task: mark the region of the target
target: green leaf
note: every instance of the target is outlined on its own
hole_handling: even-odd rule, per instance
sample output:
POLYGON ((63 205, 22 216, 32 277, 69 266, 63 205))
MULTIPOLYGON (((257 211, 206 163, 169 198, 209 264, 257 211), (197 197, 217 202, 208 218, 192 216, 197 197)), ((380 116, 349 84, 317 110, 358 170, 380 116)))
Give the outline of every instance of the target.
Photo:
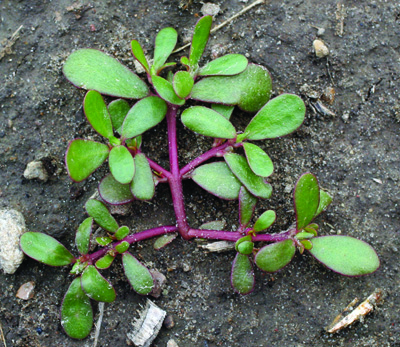
POLYGON ((176 94, 181 98, 186 98, 190 93, 194 84, 193 78, 191 76, 189 72, 185 71, 179 71, 175 73, 173 80, 173 87, 176 94))
POLYGON ((112 148, 109 155, 109 165, 111 173, 118 182, 122 184, 127 184, 131 182, 134 176, 135 170, 134 160, 131 154, 128 149, 124 146, 118 146, 112 148))
POLYGON ((194 30, 190 51, 189 60, 189 64, 192 70, 196 71, 197 69, 198 63, 203 53, 209 37, 212 23, 212 16, 204 16, 198 21, 194 30))
POLYGON ((71 141, 66 152, 66 165, 68 173, 71 179, 77 182, 81 182, 85 179, 99 167, 100 167, 107 158, 109 154, 109 150, 108 146, 91 140, 76 139, 71 141))
POLYGON ((75 239, 75 243, 79 252, 82 254, 87 254, 89 251, 90 237, 92 229, 93 223, 93 218, 89 217, 84 220, 79 226, 76 235, 75 239))
POLYGON ((126 138, 132 138, 137 136, 143 133, 156 125, 161 122, 164 118, 166 114, 167 110, 167 106, 164 100, 158 97, 154 96, 150 96, 139 101, 131 108, 126 117, 122 126, 122 136, 126 138))
POLYGON ((228 200, 234 200, 238 198, 241 184, 229 168, 224 162, 214 162, 200 166, 194 170, 191 174, 191 178, 200 186, 212 194, 220 198, 228 200))
POLYGON ((269 101, 256 115, 250 122, 244 132, 246 139, 253 140, 261 140, 275 138, 289 134, 294 131, 303 123, 305 115, 305 105, 301 98, 296 95, 290 94, 282 94, 277 97, 269 101))
POLYGON ((238 239, 235 244, 235 250, 238 251, 240 250, 238 249, 240 244, 246 241, 252 241, 252 237, 251 235, 248 235, 244 236, 238 239))
POLYGON ((117 240, 121 240, 125 238, 125 237, 129 235, 129 228, 126 226, 121 226, 114 235, 117 240))
POLYGON ((149 91, 147 85, 136 75, 130 70, 115 59, 98 50, 92 49, 81 49, 72 53, 67 59, 63 67, 63 73, 69 81, 78 87, 89 90, 95 90, 103 94, 124 98, 139 99, 148 95, 149 91))
POLYGON ((155 43, 154 60, 153 66, 156 73, 159 71, 173 51, 177 42, 177 33, 175 29, 171 27, 167 27, 160 30, 156 37, 155 43))
POLYGON ((136 292, 142 295, 146 295, 150 293, 154 286, 154 282, 152 277, 148 269, 142 264, 133 256, 129 252, 125 252, 122 257, 123 266, 125 274, 133 288, 136 292))
POLYGON ((318 208, 314 216, 314 218, 317 216, 327 208, 331 203, 333 199, 332 198, 328 193, 322 190, 320 190, 320 196, 318 208))
POLYGON ((30 257, 38 261, 48 265, 55 266, 61 266, 68 265, 74 262, 75 260, 74 256, 60 243, 55 239, 49 235, 37 232, 26 232, 21 236, 20 243, 21 248, 24 253, 30 257))
POLYGON ((103 237, 96 237, 96 241, 99 245, 104 246, 106 246, 112 242, 112 239, 111 238, 106 236, 101 236, 103 237))
POLYGON ((211 107, 213 110, 219 113, 223 116, 228 120, 229 120, 231 116, 234 109, 234 106, 225 105, 219 104, 212 104, 211 107))
POLYGON ((377 270, 380 264, 379 259, 374 249, 368 244, 362 241, 352 237, 335 235, 336 236, 328 236, 316 237, 311 240, 313 247, 309 252, 319 261, 335 272, 348 276, 356 276, 369 274, 377 270))
POLYGON ((84 291, 91 299, 102 302, 112 302, 116 299, 116 294, 114 289, 110 282, 105 279, 93 265, 89 265, 82 274, 81 279, 81 284, 84 291))
POLYGON ((108 111, 110 115, 113 127, 120 135, 121 133, 121 128, 124 120, 129 111, 130 107, 128 102, 126 100, 122 99, 118 99, 113 101, 108 105, 108 111))
POLYGON ((144 154, 141 153, 136 155, 134 159, 135 161, 136 172, 133 180, 131 184, 131 191, 135 198, 142 200, 149 200, 153 198, 155 192, 155 188, 151 169, 147 159, 144 154))
POLYGON ((264 230, 268 228, 274 223, 276 218, 276 214, 275 211, 271 210, 267 210, 259 217, 255 223, 254 228, 253 228, 255 232, 259 232, 264 230))
POLYGON ((312 234, 314 233, 305 232, 307 231, 303 231, 301 232, 296 234, 296 239, 301 240, 313 238, 313 237, 317 235, 312 234))
POLYGON ((199 227, 199 229, 208 230, 222 230, 224 229, 226 224, 225 221, 214 220, 216 221, 212 221, 204 223, 199 227))
POLYGON ((264 182, 262 178, 254 174, 248 164, 246 158, 238 154, 233 153, 229 153, 224 155, 225 160, 233 173, 249 191, 252 194, 256 196, 261 198, 266 199, 270 197, 272 193, 272 188, 269 183, 264 182))
POLYGON ((207 102, 227 104, 230 105, 237 105, 243 110, 249 112, 255 112, 262 108, 269 100, 271 93, 272 83, 270 75, 267 69, 261 66, 252 64, 248 64, 247 68, 240 74, 232 76, 217 76, 204 78, 194 85, 191 94, 191 98, 207 102))
POLYGON ((254 243, 250 241, 244 241, 239 244, 237 248, 239 253, 245 255, 250 255, 252 252, 254 247, 254 243))
POLYGON ((175 92, 172 83, 159 76, 153 75, 152 77, 152 81, 153 85, 160 97, 167 101, 168 102, 175 105, 183 105, 185 102, 185 100, 178 97, 175 92))
POLYGON ((240 253, 237 253, 232 266, 231 275, 231 284, 234 290, 238 293, 244 295, 251 293, 254 289, 255 281, 253 267, 250 260, 248 256, 240 253))
POLYGON ((167 234, 163 235, 156 239, 153 246, 155 250, 159 250, 167 245, 173 241, 178 235, 177 233, 169 233, 171 234, 167 234))
POLYGON ((183 56, 180 58, 180 60, 181 64, 187 67, 188 69, 189 67, 189 59, 187 57, 183 56))
POLYGON ((115 250, 119 253, 121 254, 127 251, 130 245, 127 241, 124 241, 122 242, 116 246, 115 245, 115 250))
POLYGON ((136 40, 132 40, 131 44, 132 52, 135 58, 143 67, 147 73, 150 73, 150 71, 148 63, 142 48, 138 41, 136 40))
POLYGON ((84 111, 87 118, 89 122, 96 131, 101 135, 107 138, 113 137, 113 131, 111 119, 106 105, 100 93, 96 91, 92 90, 87 92, 84 101, 84 111))
POLYGON ((240 54, 230 54, 223 56, 211 61, 199 70, 198 76, 213 76, 217 75, 222 76, 235 75, 240 73, 244 71, 248 64, 246 57, 240 54))
POLYGON ((266 177, 270 176, 273 172, 273 165, 272 161, 268 155, 259 147, 253 144, 249 143, 244 143, 243 145, 249 166, 255 174, 262 177, 266 177))
POLYGON ((81 281, 80 277, 76 277, 69 287, 62 302, 61 313, 61 324, 68 336, 77 339, 82 339, 88 336, 92 328, 93 322, 93 312, 89 297, 84 293, 81 287, 81 281))
POLYGON ((130 185, 123 185, 116 181, 114 177, 110 174, 103 178, 104 179, 100 182, 99 189, 99 193, 102 199, 108 203, 116 205, 128 203, 134 200, 134 198, 130 189, 130 185))
POLYGON ((306 250, 310 250, 314 247, 313 246, 310 240, 301 240, 300 242, 306 250))
POLYGON ((292 259, 294 255, 296 249, 293 240, 286 240, 267 245, 260 249, 255 258, 255 262, 258 267, 262 270, 268 272, 273 272, 277 271, 281 269, 289 263, 292 259))
POLYGON ((297 230, 300 230, 307 226, 313 219, 319 205, 319 195, 320 197, 318 182, 315 176, 309 173, 306 173, 301 176, 297 182, 295 187, 294 194, 294 205, 296 214, 297 226, 297 230))
POLYGON ((254 213, 254 212, 258 199, 251 194, 250 194, 246 188, 242 186, 240 190, 239 197, 239 215, 240 225, 243 230, 246 226, 247 226, 251 219, 254 213))
POLYGON ((107 254, 101 258, 97 260, 95 264, 96 268, 101 269, 106 269, 110 267, 112 263, 115 258, 115 257, 109 254, 107 254))
POLYGON ((85 203, 85 208, 87 212, 95 221, 99 226, 108 231, 113 232, 117 231, 119 227, 118 224, 114 218, 110 213, 107 208, 103 203, 99 201, 94 199, 90 199, 85 203))
POLYGON ((236 138, 236 131, 232 124, 224 117, 217 112, 205 107, 201 106, 193 106, 183 111, 181 118, 183 124, 191 130, 202 135, 211 137, 215 138, 232 139, 236 138))

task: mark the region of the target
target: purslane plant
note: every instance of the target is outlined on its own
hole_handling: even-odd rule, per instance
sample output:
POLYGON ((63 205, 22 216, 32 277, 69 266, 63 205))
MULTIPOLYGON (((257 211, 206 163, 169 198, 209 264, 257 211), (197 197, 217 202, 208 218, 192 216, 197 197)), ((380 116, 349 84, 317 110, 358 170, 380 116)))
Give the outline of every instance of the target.
POLYGON ((271 210, 266 211, 250 226, 258 199, 269 199, 273 190, 267 179, 273 172, 273 164, 269 156, 258 146, 248 141, 278 138, 294 131, 302 124, 305 116, 305 105, 297 95, 282 94, 270 100, 272 84, 270 75, 266 68, 248 62, 244 55, 230 54, 216 59, 201 67, 199 63, 209 37, 212 20, 211 16, 204 16, 196 25, 189 55, 180 59, 183 70, 159 75, 163 70, 176 65, 167 61, 177 43, 177 32, 172 28, 162 29, 155 38, 154 63, 150 66, 140 45, 136 40, 131 41, 133 55, 143 67, 147 76, 147 83, 106 53, 92 49, 81 49, 71 54, 65 63, 63 71, 67 79, 78 87, 88 90, 84 100, 84 113, 95 131, 105 138, 105 143, 82 139, 74 139, 69 143, 65 158, 66 166, 71 179, 78 182, 87 178, 108 159, 110 174, 103 178, 99 185, 99 193, 103 201, 92 199, 84 205, 89 216, 79 225, 75 240, 79 255, 75 256, 55 239, 43 233, 27 232, 21 237, 21 248, 29 256, 48 265, 57 266, 73 265, 71 273, 76 276, 65 295, 61 310, 61 324, 69 336, 82 340, 89 334, 93 324, 93 314, 90 299, 103 302, 112 302, 116 295, 111 283, 101 275, 99 270, 108 268, 116 257, 121 257, 126 277, 136 292, 143 295, 151 293, 154 287, 154 281, 150 271, 128 250, 132 243, 156 237, 154 248, 159 249, 170 243, 178 234, 185 240, 196 238, 234 241, 236 250, 231 273, 231 285, 237 293, 248 294, 253 290, 255 281, 253 263, 264 272, 275 272, 286 266, 292 259, 297 249, 302 254, 306 249, 319 261, 336 272, 349 276, 357 276, 372 273, 379 267, 379 260, 373 248, 364 242, 349 236, 317 236, 318 226, 313 221, 332 201, 330 195, 319 188, 316 177, 308 172, 298 179, 294 191, 295 225, 288 230, 277 234, 269 234, 265 231, 275 222, 276 214, 271 210), (207 223, 198 229, 190 227, 186 218, 182 186, 183 179, 191 179, 201 187, 221 199, 239 201, 239 226, 237 230, 225 231, 207 223), (127 226, 120 226, 104 204, 124 204, 135 200, 149 200, 153 198, 157 184, 169 183, 177 225, 159 226, 132 234, 127 226), (186 108, 180 114, 180 121, 191 131, 214 139, 213 147, 183 167, 178 166, 177 132, 176 123, 180 109, 189 100, 200 101, 211 107, 197 105, 186 108), (167 124, 170 169, 165 169, 141 152, 142 134, 165 119, 167 124), (243 132, 238 132, 229 120, 235 107, 255 114, 243 132), (105 230, 106 234, 93 240, 92 231, 95 224, 105 230), (116 97, 107 105, 101 95, 116 97), (94 240, 98 249, 90 253, 94 240), (255 247, 261 242, 268 243, 260 248, 255 247), (134 104, 126 100, 137 100, 134 104))

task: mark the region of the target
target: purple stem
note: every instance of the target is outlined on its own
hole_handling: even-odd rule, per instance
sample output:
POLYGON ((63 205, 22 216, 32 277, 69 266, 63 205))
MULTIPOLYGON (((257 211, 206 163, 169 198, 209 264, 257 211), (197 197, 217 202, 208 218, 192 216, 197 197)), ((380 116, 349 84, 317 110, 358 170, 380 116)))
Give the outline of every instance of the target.
POLYGON ((186 240, 191 238, 188 236, 189 226, 186 219, 186 214, 184 205, 184 201, 181 177, 179 168, 178 155, 177 141, 176 118, 178 107, 173 105, 169 105, 167 114, 168 140, 169 150, 170 170, 172 175, 168 178, 177 222, 179 234, 186 240))
POLYGON ((116 242, 109 246, 110 247, 103 248, 89 255, 89 259, 93 262, 107 253, 110 249, 114 249, 118 245, 124 241, 128 242, 130 244, 147 239, 154 237, 163 235, 168 233, 172 233, 178 231, 178 228, 175 226, 162 226, 142 231, 138 233, 134 234, 128 236, 122 240, 116 242))
POLYGON ((171 172, 170 172, 162 167, 157 163, 147 157, 147 159, 149 163, 151 168, 155 171, 162 174, 162 176, 168 178, 168 179, 173 176, 172 175, 171 172))
POLYGON ((229 142, 225 142, 225 143, 206 152, 201 155, 192 161, 190 162, 180 170, 180 173, 181 177, 183 176, 195 168, 202 163, 216 156, 222 156, 226 153, 225 149, 233 144, 229 142))
MULTIPOLYGON (((202 238, 211 239, 231 241, 236 241, 242 237, 243 237, 243 233, 236 232, 211 230, 193 229, 190 229, 188 233, 190 237, 202 238)), ((276 242, 282 241, 288 239, 291 235, 290 231, 278 234, 259 234, 253 237, 253 241, 276 242)))

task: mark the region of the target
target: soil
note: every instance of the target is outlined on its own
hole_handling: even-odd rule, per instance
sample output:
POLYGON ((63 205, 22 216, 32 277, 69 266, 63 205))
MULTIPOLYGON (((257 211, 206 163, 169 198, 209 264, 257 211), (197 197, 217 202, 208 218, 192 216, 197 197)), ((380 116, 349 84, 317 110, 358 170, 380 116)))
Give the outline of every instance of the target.
MULTIPOLYGON (((399 286, 400 212, 399 96, 400 50, 400 2, 393 0, 340 1, 298 0, 268 0, 212 35, 203 61, 208 60, 219 51, 245 54, 250 61, 268 67, 274 80, 274 96, 284 91, 298 94, 308 103, 306 121, 298 131, 287 137, 261 143, 276 165, 271 181, 274 189, 273 198, 257 204, 257 215, 269 208, 277 210, 278 220, 271 232, 283 231, 294 221, 291 192, 298 176, 307 170, 316 174, 322 187, 334 196, 334 203, 319 218, 320 234, 347 234, 371 243, 379 255, 382 265, 375 274, 359 278, 344 277, 325 268, 307 254, 297 254, 291 264, 278 273, 267 275, 258 272, 255 292, 242 298, 231 290, 229 274, 234 253, 206 253, 195 243, 178 239, 160 252, 153 251, 151 239, 131 248, 147 265, 165 274, 168 281, 162 296, 152 300, 174 318, 175 326, 169 330, 163 327, 153 344, 164 347, 171 338, 183 346, 400 346, 399 286), (325 332, 324 327, 356 297, 363 300, 378 287, 385 292, 384 302, 361 322, 332 335, 325 332), (328 86, 335 89, 334 103, 322 102, 333 114, 316 112, 314 94, 322 94, 328 86), (329 57, 317 58, 311 46, 318 33, 318 28, 326 29, 320 37, 330 49, 329 57)), ((185 1, 85 1, 75 3, 71 0, 45 1, 2 0, 0 4, 0 39, 4 56, 0 61, 0 169, 0 208, 12 208, 24 213, 28 230, 46 232, 73 249, 74 232, 85 216, 83 205, 95 191, 106 167, 81 184, 72 184, 66 173, 62 160, 68 141, 74 137, 97 138, 85 120, 81 109, 84 91, 75 89, 62 75, 61 68, 67 56, 76 49, 89 47, 101 49, 133 68, 129 41, 137 38, 152 56, 154 37, 160 28, 171 26, 179 32, 179 46, 185 43, 200 15, 201 1, 193 0, 184 9, 185 1), (23 173, 27 163, 42 158, 51 177, 47 182, 24 179, 23 173), (6 41, 22 25, 19 36, 8 50, 4 49, 6 41)), ((51 268, 27 258, 13 276, 0 273, 0 321, 7 346, 93 346, 93 334, 83 341, 71 340, 60 327, 59 310, 63 296, 72 279, 68 268, 51 268), (18 287, 29 281, 36 282, 35 294, 31 300, 23 301, 15 297, 18 287)), ((135 294, 124 278, 120 266, 114 266, 104 273, 117 288, 117 300, 106 305, 98 346, 125 346, 132 323, 145 303, 146 298, 135 294)), ((237 226, 237 203, 218 200, 191 182, 184 182, 184 189, 189 222, 195 227, 212 220, 225 220, 229 229, 237 226)), ((150 203, 131 203, 128 215, 117 217, 120 222, 138 230, 175 222, 168 186, 158 185, 156 198, 150 203)), ((166 124, 162 123, 144 136, 144 152, 167 168, 166 124)), ((210 140, 190 133, 181 124, 178 128, 181 163, 186 163, 211 146, 210 140)), ((222 9, 215 19, 218 24, 241 9, 251 1, 223 0, 214 2, 222 9)), ((242 130, 252 116, 237 111, 232 120, 242 130)))

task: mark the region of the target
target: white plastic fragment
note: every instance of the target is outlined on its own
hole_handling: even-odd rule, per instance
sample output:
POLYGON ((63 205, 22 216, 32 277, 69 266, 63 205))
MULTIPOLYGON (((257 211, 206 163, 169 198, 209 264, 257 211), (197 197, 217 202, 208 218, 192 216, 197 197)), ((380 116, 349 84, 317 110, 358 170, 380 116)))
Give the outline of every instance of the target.
POLYGON ((315 41, 314 39, 313 45, 315 52, 315 53, 318 58, 322 58, 328 56, 329 54, 329 50, 328 48, 322 40, 316 39, 315 41))
POLYGON ((140 313, 140 317, 133 324, 133 331, 127 333, 127 336, 132 343, 137 347, 149 347, 158 334, 163 322, 167 312, 163 310, 157 306, 151 301, 147 299, 146 306, 142 312, 140 313))
POLYGON ((15 272, 22 262, 24 255, 19 246, 20 237, 26 230, 24 217, 21 213, 15 210, 9 210, 5 209, 0 211, 0 269, 2 268, 6 274, 14 274, 15 272))
POLYGON ((49 179, 48 174, 41 160, 36 160, 27 164, 27 166, 23 174, 25 178, 30 180, 34 179, 38 179, 45 182, 49 179))

